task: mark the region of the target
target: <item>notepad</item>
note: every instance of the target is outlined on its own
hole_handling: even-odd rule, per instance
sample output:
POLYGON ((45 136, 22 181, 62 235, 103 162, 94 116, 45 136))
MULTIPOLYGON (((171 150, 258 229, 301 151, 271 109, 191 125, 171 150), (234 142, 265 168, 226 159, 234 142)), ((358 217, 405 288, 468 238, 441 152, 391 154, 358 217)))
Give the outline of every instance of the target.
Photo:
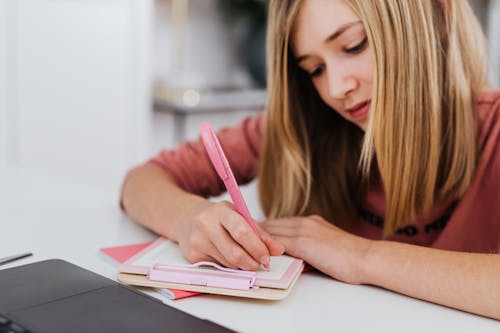
POLYGON ((286 255, 270 257, 270 270, 260 269, 256 272, 228 270, 206 265, 194 266, 185 259, 176 243, 164 238, 159 238, 120 266, 118 278, 121 282, 128 284, 160 288, 169 288, 233 296, 275 300, 284 298, 288 295, 303 269, 304 265, 302 260, 286 255))
MULTIPOLYGON (((148 241, 148 242, 132 244, 118 246, 108 247, 104 247, 100 249, 101 252, 118 263, 119 264, 123 263, 154 242, 155 241, 148 241)), ((155 290, 168 298, 173 300, 177 300, 198 295, 201 293, 183 290, 171 289, 159 288, 155 290)))

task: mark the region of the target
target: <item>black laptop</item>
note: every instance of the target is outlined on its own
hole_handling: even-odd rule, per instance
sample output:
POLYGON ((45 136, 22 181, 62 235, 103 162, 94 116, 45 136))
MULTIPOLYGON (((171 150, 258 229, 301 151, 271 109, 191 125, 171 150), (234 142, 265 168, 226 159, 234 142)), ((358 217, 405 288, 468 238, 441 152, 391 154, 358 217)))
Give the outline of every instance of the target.
POLYGON ((209 321, 198 318, 166 305, 156 299, 114 281, 62 260, 48 260, 8 269, 0 270, 0 332, 71 333, 115 332, 119 333, 136 332, 152 333, 161 332, 233 332, 228 329, 209 321))

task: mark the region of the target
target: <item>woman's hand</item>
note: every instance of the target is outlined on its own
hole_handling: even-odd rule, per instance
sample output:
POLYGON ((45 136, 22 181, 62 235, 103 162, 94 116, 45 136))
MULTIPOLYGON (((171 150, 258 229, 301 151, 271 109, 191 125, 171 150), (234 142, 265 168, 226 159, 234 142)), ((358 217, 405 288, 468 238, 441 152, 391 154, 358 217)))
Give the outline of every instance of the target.
POLYGON ((256 236, 251 228, 242 216, 236 212, 233 205, 227 201, 215 203, 208 201, 204 201, 194 209, 190 210, 178 227, 177 238, 182 252, 186 258, 192 262, 215 260, 227 267, 248 270, 257 270, 261 264, 265 265, 269 264, 269 257, 282 254, 284 250, 283 246, 271 238, 267 232, 261 230, 261 237, 256 236))
POLYGON ((317 269, 339 280, 355 284, 359 284, 364 282, 361 274, 362 270, 360 268, 369 249, 371 241, 348 233, 331 224, 319 216, 313 215, 314 216, 283 218, 266 220, 261 225, 270 235, 285 247, 285 252, 292 256, 300 258, 317 269))

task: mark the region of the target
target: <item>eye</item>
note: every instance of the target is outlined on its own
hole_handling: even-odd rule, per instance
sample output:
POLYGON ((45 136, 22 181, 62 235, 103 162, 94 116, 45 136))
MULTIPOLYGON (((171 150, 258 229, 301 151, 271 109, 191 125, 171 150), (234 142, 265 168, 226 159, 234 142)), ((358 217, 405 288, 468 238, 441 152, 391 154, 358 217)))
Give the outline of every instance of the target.
POLYGON ((364 50, 367 44, 368 40, 366 37, 365 37, 362 42, 351 48, 347 49, 344 50, 348 53, 356 54, 359 53, 364 50))
POLYGON ((314 78, 320 76, 323 72, 323 66, 320 66, 316 68, 311 72, 307 72, 308 75, 312 78, 314 78))

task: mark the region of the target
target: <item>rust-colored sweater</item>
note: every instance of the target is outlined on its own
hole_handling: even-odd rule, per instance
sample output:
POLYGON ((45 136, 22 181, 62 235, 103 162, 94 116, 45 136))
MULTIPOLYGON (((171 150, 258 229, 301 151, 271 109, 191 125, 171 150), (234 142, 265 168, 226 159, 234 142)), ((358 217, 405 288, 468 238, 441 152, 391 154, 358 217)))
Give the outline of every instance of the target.
MULTIPOLYGON (((475 177, 467 192, 458 200, 443 207, 437 207, 427 216, 418 217, 412 224, 398 230, 396 234, 386 239, 441 249, 475 252, 496 253, 500 252, 500 90, 484 92, 477 102, 477 112, 480 158, 475 177)), ((202 143, 199 139, 195 142, 186 142, 174 150, 164 150, 146 163, 157 165, 170 174, 180 187, 189 192, 198 194, 206 197, 218 195, 226 189, 211 165, 202 143)), ((255 178, 257 174, 260 142, 262 134, 263 112, 255 116, 244 119, 238 126, 221 130, 217 134, 238 182, 244 184, 255 178)), ((372 184, 366 197, 359 220, 354 223, 350 231, 355 234, 372 239, 381 239, 385 206, 385 197, 382 185, 372 184)))

